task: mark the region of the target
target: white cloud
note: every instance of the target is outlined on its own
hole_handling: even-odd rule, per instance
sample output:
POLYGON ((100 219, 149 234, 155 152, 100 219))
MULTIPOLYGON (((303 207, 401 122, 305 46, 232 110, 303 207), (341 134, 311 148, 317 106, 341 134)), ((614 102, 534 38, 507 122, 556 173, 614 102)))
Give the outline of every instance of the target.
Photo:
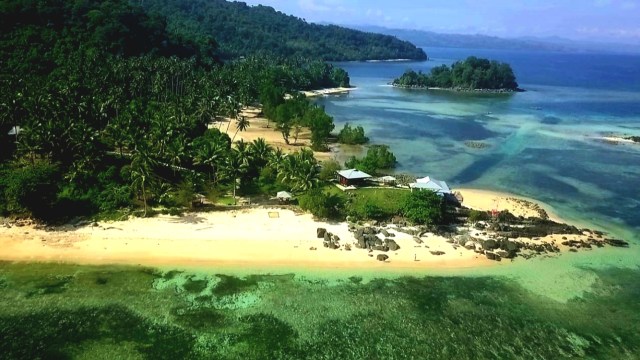
POLYGON ((318 3, 314 0, 299 0, 298 3, 300 8, 305 11, 327 12, 331 10, 331 7, 329 6, 325 3, 320 4, 318 3))

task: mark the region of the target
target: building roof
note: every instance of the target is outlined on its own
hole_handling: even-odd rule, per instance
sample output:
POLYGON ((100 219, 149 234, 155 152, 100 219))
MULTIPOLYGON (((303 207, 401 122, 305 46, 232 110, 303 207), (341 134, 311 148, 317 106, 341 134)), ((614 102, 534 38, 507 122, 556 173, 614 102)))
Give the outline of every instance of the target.
POLYGON ((363 179, 371 178, 371 175, 368 174, 363 172, 356 169, 349 169, 347 170, 342 170, 337 172, 338 174, 339 175, 345 178, 350 180, 363 179))
POLYGON ((445 181, 433 179, 428 176, 421 179, 417 179, 415 183, 409 184, 410 188, 423 189, 428 189, 440 194, 449 194, 452 192, 445 181))
POLYGON ((22 132, 22 128, 19 126, 13 126, 9 132, 8 131, 7 135, 14 136, 22 132))
POLYGON ((294 197, 289 192, 283 191, 281 191, 277 193, 276 197, 279 199, 291 199, 294 197))

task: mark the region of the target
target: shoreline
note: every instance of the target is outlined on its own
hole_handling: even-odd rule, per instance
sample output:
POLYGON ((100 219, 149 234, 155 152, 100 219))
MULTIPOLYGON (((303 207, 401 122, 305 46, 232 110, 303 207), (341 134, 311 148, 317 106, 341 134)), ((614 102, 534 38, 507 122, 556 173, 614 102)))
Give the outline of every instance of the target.
POLYGON ((334 95, 340 95, 347 94, 351 91, 357 90, 357 87, 337 87, 333 88, 329 88, 314 90, 300 91, 307 97, 314 97, 334 95))
POLYGON ((391 86, 395 88, 413 90, 441 91, 443 92, 460 93, 497 94, 511 94, 523 92, 526 92, 526 90, 521 88, 513 89, 477 89, 455 88, 428 87, 418 86, 406 86, 390 83, 391 86))
POLYGON ((247 210, 201 213, 195 213, 182 217, 164 215, 152 218, 135 218, 119 222, 105 222, 77 228, 65 225, 50 232, 32 225, 0 228, 0 260, 30 262, 57 262, 99 265, 114 264, 142 265, 157 267, 178 266, 215 268, 220 267, 239 267, 270 268, 388 270, 462 269, 490 266, 494 263, 478 254, 464 250, 452 251, 447 239, 433 235, 424 240, 431 246, 417 248, 412 235, 397 232, 394 238, 400 246, 399 250, 387 252, 375 251, 369 254, 366 249, 332 249, 323 247, 323 239, 316 236, 317 227, 324 228, 341 238, 344 245, 355 242, 346 222, 334 223, 315 221, 310 214, 299 215, 290 210, 257 208, 247 210), (376 255, 383 253, 390 255, 389 261, 383 262, 376 260, 376 255), (446 250, 447 254, 440 256, 431 255, 429 250, 446 250))
MULTIPOLYGON (((178 267, 208 269, 255 269, 262 272, 286 270, 316 271, 398 272, 418 273, 477 269, 498 266, 509 266, 506 258, 503 262, 491 261, 484 255, 452 243, 451 239, 429 233, 420 236, 421 242, 416 244, 415 236, 391 227, 387 228, 400 248, 394 251, 372 251, 356 248, 357 241, 347 222, 333 223, 315 220, 310 214, 300 214, 290 210, 270 208, 251 208, 238 210, 189 213, 182 217, 163 215, 152 218, 134 218, 117 222, 105 222, 79 227, 67 225, 51 229, 31 224, 0 227, 0 261, 71 263, 85 265, 128 265, 164 268, 178 267), (340 238, 341 248, 333 249, 323 246, 323 239, 316 236, 317 228, 323 228, 340 238), (380 254, 389 255, 389 261, 379 261, 375 258, 380 254)), ((511 209, 516 216, 536 213, 538 208, 544 209, 554 221, 562 220, 547 206, 531 199, 494 191, 458 188, 464 198, 463 204, 468 207, 490 211, 497 200, 499 209, 511 209)), ((557 244, 563 254, 571 248, 560 244, 564 238, 562 234, 545 236, 539 243, 557 244)), ((567 235, 570 240, 580 241, 589 238, 584 235, 567 235)), ((482 237, 477 230, 469 229, 469 234, 482 237)), ((519 257, 514 262, 528 261, 519 257)), ((532 239, 517 239, 526 242, 532 239)))
POLYGON ((593 139, 605 142, 611 144, 616 145, 621 143, 626 144, 631 144, 640 145, 640 142, 634 140, 630 137, 620 136, 595 136, 597 137, 592 137, 593 139))
POLYGON ((484 189, 470 188, 454 188, 453 190, 462 194, 463 198, 462 205, 475 210, 490 211, 494 209, 501 210, 507 210, 516 216, 533 217, 539 217, 540 213, 538 208, 544 211, 547 215, 549 220, 559 223, 573 223, 566 220, 561 216, 549 205, 538 200, 531 198, 498 191, 484 189))

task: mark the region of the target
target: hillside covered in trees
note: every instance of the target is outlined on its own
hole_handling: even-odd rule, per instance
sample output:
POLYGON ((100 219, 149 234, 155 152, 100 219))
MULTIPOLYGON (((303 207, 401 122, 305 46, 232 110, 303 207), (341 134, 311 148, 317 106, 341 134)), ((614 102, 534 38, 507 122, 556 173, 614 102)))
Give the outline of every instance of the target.
MULTIPOLYGON (((236 191, 270 193, 276 190, 304 190, 315 184, 318 166, 309 150, 287 157, 260 139, 250 143, 232 142, 236 135, 251 125, 240 113, 241 109, 268 97, 282 104, 285 92, 349 84, 347 73, 319 60, 265 56, 252 56, 223 63, 215 60, 216 43, 209 38, 178 36, 169 31, 165 20, 126 0, 53 0, 49 1, 7 0, 0 5, 0 215, 33 216, 46 219, 67 219, 74 216, 137 210, 153 206, 176 208, 190 206, 194 193, 208 194, 212 198, 236 191)), ((299 114, 311 129, 315 147, 322 148, 334 122, 319 108, 300 98, 305 110, 299 114)), ((283 112, 282 121, 289 120, 283 112)))
POLYGON ((392 84, 397 87, 410 88, 432 88, 451 89, 463 91, 474 90, 509 91, 519 91, 518 84, 516 78, 510 65, 505 63, 478 58, 472 56, 463 61, 458 61, 450 66, 444 65, 433 68, 429 74, 408 70, 400 77, 394 80, 392 84))
POLYGON ((224 58, 234 58, 259 53, 268 53, 280 56, 300 56, 333 61, 406 59, 423 60, 428 59, 424 51, 409 42, 400 40, 392 36, 364 32, 337 26, 312 24, 293 16, 289 16, 266 6, 249 6, 242 2, 230 2, 223 0, 145 0, 142 4, 147 9, 165 16, 168 22, 168 29, 177 38, 201 38, 205 42, 206 37, 214 37, 219 47, 220 55, 224 58))

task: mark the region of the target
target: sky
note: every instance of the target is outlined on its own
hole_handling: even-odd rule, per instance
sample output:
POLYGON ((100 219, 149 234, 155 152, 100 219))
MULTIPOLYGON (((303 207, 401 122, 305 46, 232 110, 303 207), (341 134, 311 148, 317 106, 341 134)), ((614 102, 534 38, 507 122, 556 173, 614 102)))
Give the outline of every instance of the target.
POLYGON ((476 34, 490 35, 502 37, 560 37, 575 40, 640 44, 640 0, 426 0, 243 0, 250 5, 260 4, 270 6, 279 11, 305 19, 309 22, 322 23, 326 22, 345 25, 375 25, 393 28, 426 30, 443 33, 476 34))

